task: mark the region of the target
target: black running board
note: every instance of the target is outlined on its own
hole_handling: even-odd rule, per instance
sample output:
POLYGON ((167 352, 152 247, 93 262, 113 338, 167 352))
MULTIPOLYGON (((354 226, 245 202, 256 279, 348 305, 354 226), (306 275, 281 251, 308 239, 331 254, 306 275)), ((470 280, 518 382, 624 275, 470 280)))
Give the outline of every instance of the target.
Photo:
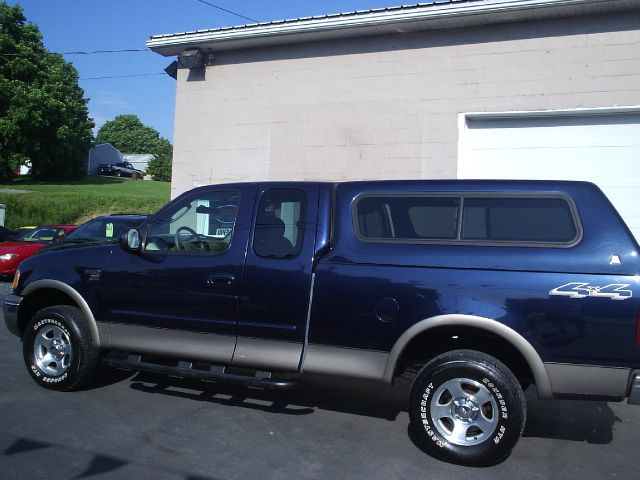
MULTIPOLYGON (((256 370, 253 375, 247 375, 227 372, 228 367, 216 365, 207 365, 208 369, 200 368, 194 368, 194 362, 186 361, 176 361, 176 365, 168 365, 146 361, 138 354, 128 354, 117 352, 102 357, 102 363, 110 367, 181 377, 236 384, 267 389, 281 390, 295 388, 298 383, 296 379, 272 379, 272 372, 256 370)), ((198 361, 199 366, 204 365, 198 361)))

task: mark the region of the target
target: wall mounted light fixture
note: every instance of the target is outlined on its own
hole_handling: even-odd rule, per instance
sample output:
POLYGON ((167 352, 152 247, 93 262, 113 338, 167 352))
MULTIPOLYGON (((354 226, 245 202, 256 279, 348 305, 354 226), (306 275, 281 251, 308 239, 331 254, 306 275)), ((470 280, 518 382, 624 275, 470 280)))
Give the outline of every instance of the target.
POLYGON ((193 49, 189 50, 186 50, 179 54, 178 58, 178 62, 181 67, 191 69, 201 68, 201 67, 205 66, 205 59, 200 49, 193 49))

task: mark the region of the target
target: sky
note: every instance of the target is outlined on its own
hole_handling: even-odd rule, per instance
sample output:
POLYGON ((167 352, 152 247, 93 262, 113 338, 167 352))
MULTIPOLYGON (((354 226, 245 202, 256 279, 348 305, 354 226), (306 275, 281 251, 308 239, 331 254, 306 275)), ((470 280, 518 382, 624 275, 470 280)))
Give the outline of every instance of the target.
MULTIPOLYGON (((106 50, 146 49, 145 42, 152 35, 173 33, 253 23, 245 19, 212 7, 199 0, 8 0, 9 5, 20 4, 27 19, 39 27, 45 47, 50 51, 59 53, 68 52, 106 50)), ((80 85, 89 101, 89 110, 97 128, 120 114, 135 114, 147 125, 157 129, 163 137, 172 140, 175 102, 175 80, 162 72, 174 59, 148 51, 141 52, 77 55, 68 54, 64 56, 79 71, 80 85), (124 78, 95 78, 143 74, 157 74, 145 76, 124 78)), ((210 3, 258 21, 269 21, 392 6, 402 3, 394 0, 205 0, 210 3)))

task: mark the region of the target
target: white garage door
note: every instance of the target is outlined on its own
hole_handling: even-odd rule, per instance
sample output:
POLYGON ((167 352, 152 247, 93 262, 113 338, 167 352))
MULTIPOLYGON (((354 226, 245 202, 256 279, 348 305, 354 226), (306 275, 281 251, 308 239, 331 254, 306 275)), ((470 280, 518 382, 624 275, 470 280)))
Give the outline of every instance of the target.
POLYGON ((526 179, 583 180, 595 183, 605 192, 640 243, 640 113, 615 114, 581 115, 562 115, 545 117, 517 116, 504 118, 473 116, 467 117, 461 134, 458 167, 458 179, 526 179))

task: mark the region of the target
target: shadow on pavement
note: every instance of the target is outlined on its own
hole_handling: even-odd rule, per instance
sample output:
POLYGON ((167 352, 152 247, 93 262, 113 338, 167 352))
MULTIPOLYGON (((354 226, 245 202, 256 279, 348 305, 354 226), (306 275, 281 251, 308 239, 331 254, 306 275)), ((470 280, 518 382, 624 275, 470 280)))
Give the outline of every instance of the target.
MULTIPOLYGON (((319 409, 385 419, 394 421, 400 413, 406 411, 410 382, 400 381, 394 387, 376 382, 311 375, 304 377, 298 389, 283 391, 273 391, 248 388, 240 386, 162 376, 143 373, 139 373, 130 380, 132 389, 153 394, 172 396, 197 401, 236 406, 287 415, 309 415, 319 409)), ((595 444, 606 444, 612 442, 614 425, 623 421, 616 416, 606 402, 599 401, 561 400, 538 400, 535 386, 526 391, 528 411, 527 421, 523 436, 530 437, 558 439, 595 444)))
POLYGON ((53 458, 74 457, 73 465, 82 468, 84 456, 88 458, 83 470, 75 476, 66 478, 78 479, 112 473, 120 478, 123 472, 117 472, 130 465, 146 470, 148 478, 154 478, 154 473, 159 473, 160 468, 164 474, 169 473, 185 480, 213 480, 215 479, 196 476, 190 473, 171 468, 147 465, 140 463, 98 453, 82 450, 77 450, 64 445, 42 442, 27 438, 15 438, 9 447, 1 454, 0 458, 13 455, 28 454, 35 451, 49 450, 46 455, 42 453, 39 455, 53 458))
POLYGON ((597 444, 606 444, 612 442, 614 425, 623 421, 613 413, 607 402, 601 401, 575 400, 537 400, 535 389, 531 388, 526 393, 528 408, 527 421, 523 436, 528 437, 559 439, 597 444))
POLYGON ((135 375, 136 372, 111 368, 107 367, 103 365, 99 365, 94 379, 87 385, 79 389, 83 391, 96 389, 119 383, 135 375))
POLYGON ((406 400, 408 392, 406 385, 389 386, 385 384, 356 380, 310 375, 302 380, 298 388, 282 391, 264 390, 234 385, 163 376, 146 373, 138 373, 131 381, 131 388, 139 391, 225 405, 241 406, 246 408, 287 415, 305 415, 314 413, 316 408, 345 413, 395 420, 398 414, 406 409, 406 400))

